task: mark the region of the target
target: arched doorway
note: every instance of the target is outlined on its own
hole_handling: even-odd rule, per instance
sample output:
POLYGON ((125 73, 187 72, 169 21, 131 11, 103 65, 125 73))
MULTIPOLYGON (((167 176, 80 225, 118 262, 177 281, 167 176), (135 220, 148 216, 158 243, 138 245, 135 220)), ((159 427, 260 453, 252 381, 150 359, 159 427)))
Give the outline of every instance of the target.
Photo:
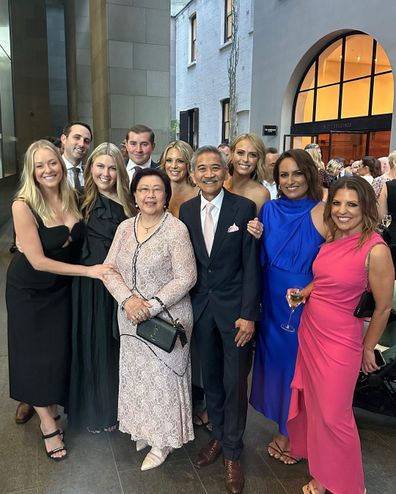
POLYGON ((344 156, 347 160, 358 159, 365 155, 383 156, 389 154, 390 133, 392 118, 394 91, 394 84, 392 70, 389 60, 382 46, 369 35, 359 32, 350 32, 334 40, 317 55, 308 67, 299 85, 294 102, 291 131, 284 139, 284 147, 303 147, 310 142, 316 142, 321 146, 324 162, 335 156, 344 156))

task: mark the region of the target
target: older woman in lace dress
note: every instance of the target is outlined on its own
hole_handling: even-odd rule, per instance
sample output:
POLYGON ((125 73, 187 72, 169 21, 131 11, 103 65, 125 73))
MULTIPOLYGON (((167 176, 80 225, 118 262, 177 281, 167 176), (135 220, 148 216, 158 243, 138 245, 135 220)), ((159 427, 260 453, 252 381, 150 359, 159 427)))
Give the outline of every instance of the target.
POLYGON ((187 230, 183 223, 165 211, 171 195, 170 179, 162 171, 150 168, 136 173, 130 188, 140 211, 136 217, 126 220, 119 226, 105 263, 111 263, 119 273, 106 278, 105 284, 119 304, 118 318, 120 331, 120 380, 118 417, 120 430, 129 434, 136 443, 137 451, 152 446, 140 469, 147 470, 161 465, 171 451, 194 438, 191 407, 191 381, 189 347, 193 321, 190 300, 188 293, 196 281, 196 267, 194 255, 187 230), (172 352, 168 353, 138 336, 136 332, 138 323, 157 315, 169 320, 162 310, 159 300, 166 306, 174 319, 179 319, 187 333, 188 344, 182 346, 179 338, 172 352))

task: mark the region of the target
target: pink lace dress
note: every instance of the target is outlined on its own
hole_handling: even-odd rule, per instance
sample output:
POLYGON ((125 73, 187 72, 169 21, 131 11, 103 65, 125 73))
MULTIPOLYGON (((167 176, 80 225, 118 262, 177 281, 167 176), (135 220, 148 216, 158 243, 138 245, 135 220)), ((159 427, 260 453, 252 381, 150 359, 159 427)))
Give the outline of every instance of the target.
MULTIPOLYGON (((182 347, 178 338, 173 351, 169 354, 141 339, 136 334, 136 326, 131 323, 121 309, 117 310, 120 333, 120 375, 118 411, 119 428, 123 432, 130 434, 132 440, 144 439, 152 446, 178 448, 194 438, 192 419, 191 396, 190 343, 193 321, 189 292, 196 282, 196 265, 193 250, 187 230, 184 224, 167 212, 161 224, 152 236, 142 243, 137 242, 135 231, 136 218, 129 219, 120 224, 105 262, 115 265, 118 274, 111 277, 104 283, 119 304, 133 293, 139 293, 147 299, 156 296, 167 306, 173 318, 180 320, 188 334, 188 344, 182 347)), ((158 301, 152 301, 151 315, 155 316, 162 311, 158 301)), ((162 313, 160 318, 167 319, 166 315, 162 313)))

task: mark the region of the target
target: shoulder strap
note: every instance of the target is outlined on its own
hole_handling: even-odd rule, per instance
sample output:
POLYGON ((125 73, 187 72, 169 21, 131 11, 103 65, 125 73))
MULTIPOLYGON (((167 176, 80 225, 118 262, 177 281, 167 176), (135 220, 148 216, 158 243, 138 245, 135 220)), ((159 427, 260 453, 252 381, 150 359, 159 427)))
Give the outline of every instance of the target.
POLYGON ((367 255, 366 272, 366 290, 368 289, 369 285, 369 274, 370 256, 371 252, 374 247, 378 245, 383 245, 383 242, 377 242, 371 246, 369 250, 367 255))

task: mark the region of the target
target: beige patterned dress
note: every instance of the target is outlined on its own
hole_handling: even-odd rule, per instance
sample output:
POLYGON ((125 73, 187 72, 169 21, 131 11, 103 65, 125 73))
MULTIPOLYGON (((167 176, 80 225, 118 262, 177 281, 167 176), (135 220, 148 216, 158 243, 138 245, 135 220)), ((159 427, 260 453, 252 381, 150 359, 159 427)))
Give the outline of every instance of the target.
MULTIPOLYGON (((147 299, 156 296, 167 306, 173 318, 179 318, 185 329, 188 337, 188 344, 182 347, 178 338, 173 352, 168 353, 136 336, 136 326, 129 321, 123 311, 119 308, 118 315, 120 334, 120 378, 118 411, 119 427, 121 431, 130 434, 132 440, 144 439, 152 446, 178 448, 194 438, 191 403, 190 343, 193 321, 191 304, 188 293, 196 281, 196 264, 192 246, 185 225, 167 212, 160 226, 152 236, 142 243, 137 242, 135 226, 138 217, 127 220, 120 224, 105 262, 113 264, 119 273, 106 280, 105 285, 119 304, 132 294, 140 294, 147 299)), ((150 301, 152 307, 150 311, 153 317, 162 311, 158 301, 150 301)), ((167 319, 165 314, 161 313, 161 318, 167 319)))

